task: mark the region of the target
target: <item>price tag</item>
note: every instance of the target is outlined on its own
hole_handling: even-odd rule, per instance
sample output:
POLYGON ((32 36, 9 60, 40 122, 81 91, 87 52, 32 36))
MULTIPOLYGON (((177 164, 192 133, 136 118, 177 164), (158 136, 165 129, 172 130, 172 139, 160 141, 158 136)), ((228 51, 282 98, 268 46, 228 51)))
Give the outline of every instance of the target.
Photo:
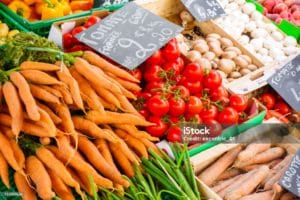
POLYGON ((203 21, 208 21, 208 20, 217 18, 225 15, 226 14, 225 11, 221 5, 217 0, 181 0, 182 2, 185 6, 195 18, 196 20, 200 22, 203 21))
POLYGON ((119 10, 113 13, 88 29, 75 36, 77 39, 104 55, 125 67, 132 70, 138 66, 154 53, 155 51, 159 49, 183 30, 183 28, 172 23, 156 15, 132 2, 131 2, 119 10))
POLYGON ((289 191, 298 197, 300 197, 300 149, 299 149, 289 165, 287 169, 279 181, 279 184, 287 190, 289 191))
POLYGON ((121 4, 126 3, 127 3, 131 0, 94 0, 94 8, 95 8, 103 6, 108 6, 121 4))
POLYGON ((268 79, 268 83, 277 91, 292 108, 298 112, 300 111, 300 54, 292 60, 279 70, 272 76, 268 79))

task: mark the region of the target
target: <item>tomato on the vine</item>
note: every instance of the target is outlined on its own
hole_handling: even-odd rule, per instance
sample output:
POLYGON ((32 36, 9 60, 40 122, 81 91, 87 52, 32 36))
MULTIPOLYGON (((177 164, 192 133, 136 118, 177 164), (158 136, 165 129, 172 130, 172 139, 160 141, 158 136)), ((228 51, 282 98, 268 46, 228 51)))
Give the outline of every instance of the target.
POLYGON ((187 65, 184 70, 183 75, 189 79, 191 81, 201 81, 202 78, 204 74, 204 71, 203 67, 196 63, 191 63, 187 65))
POLYGON ((245 96, 237 94, 234 94, 230 96, 230 106, 236 110, 238 112, 242 112, 247 108, 248 104, 248 102, 245 96))
POLYGON ((180 120, 178 116, 174 117, 176 116, 169 116, 169 119, 172 124, 176 124, 180 122, 180 120))
POLYGON ((130 70, 130 74, 135 78, 140 81, 141 81, 142 77, 142 73, 140 69, 135 69, 131 71, 130 70))
POLYGON ((97 23, 101 20, 98 16, 93 16, 93 15, 89 17, 88 18, 84 25, 85 28, 88 28, 97 23))
POLYGON ((163 46, 162 53, 164 58, 169 61, 177 59, 180 55, 180 51, 177 45, 177 43, 176 38, 174 38, 170 40, 165 46, 164 48, 163 46))
POLYGON ((202 102, 199 98, 194 96, 190 96, 188 102, 186 104, 186 113, 190 115, 193 115, 198 114, 203 110, 203 106, 202 102))
POLYGON ((217 121, 213 119, 210 120, 205 123, 205 124, 208 128, 210 132, 209 136, 211 137, 215 137, 219 136, 222 132, 223 129, 220 123, 217 121))
POLYGON ((226 126, 236 124, 238 123, 239 117, 238 113, 234 108, 230 107, 227 107, 223 109, 218 115, 218 120, 220 124, 221 122, 221 124, 226 126))
POLYGON ((212 101, 216 101, 219 100, 223 97, 229 98, 227 97, 229 96, 227 90, 222 86, 220 86, 217 88, 209 91, 210 98, 212 101))
POLYGON ((179 75, 180 73, 180 68, 175 62, 171 61, 168 61, 170 62, 167 62, 163 65, 163 69, 168 72, 170 73, 171 71, 173 72, 173 76, 169 78, 174 78, 174 77, 179 75))
POLYGON ((146 131, 150 134, 155 137, 162 137, 167 130, 168 129, 168 125, 164 123, 160 117, 156 116, 151 116, 149 117, 148 117, 147 121, 154 123, 155 123, 155 125, 146 127, 146 131))
POLYGON ((270 110, 273 109, 273 108, 275 104, 275 98, 273 94, 269 93, 264 93, 260 98, 261 102, 266 106, 266 108, 270 110))
POLYGON ((165 87, 165 83, 161 81, 155 81, 151 82, 150 81, 147 85, 146 83, 145 90, 146 92, 151 94, 153 95, 157 94, 161 94, 164 87, 165 87))
POLYGON ((182 72, 184 68, 184 61, 182 57, 179 57, 173 61, 178 67, 179 68, 179 72, 182 72))
POLYGON ((180 127, 176 126, 171 127, 168 131, 167 136, 167 140, 170 142, 179 142, 179 144, 182 140, 181 135, 181 131, 180 127))
POLYGON ((202 92, 202 86, 201 81, 197 81, 193 82, 191 81, 186 77, 182 77, 182 80, 181 78, 180 84, 187 88, 189 90, 190 94, 197 94, 202 92))
POLYGON ((203 77, 203 83, 204 87, 209 89, 212 90, 217 88, 221 86, 222 82, 222 78, 220 74, 220 73, 215 70, 211 70, 208 74, 203 77))
POLYGON ((170 115, 176 117, 177 115, 177 117, 183 114, 184 114, 186 105, 185 104, 184 100, 181 98, 170 97, 168 101, 169 101, 170 109, 169 108, 169 113, 170 115))
POLYGON ((288 104, 282 101, 281 101, 277 103, 276 103, 274 107, 275 111, 276 110, 283 115, 286 115, 292 112, 292 109, 287 105, 288 104))
POLYGON ((200 116, 204 123, 205 123, 217 118, 218 112, 218 111, 217 107, 213 105, 209 105, 209 106, 204 105, 204 107, 202 111, 200 112, 200 116))
POLYGON ((185 87, 181 85, 178 85, 173 88, 173 92, 174 92, 179 95, 180 95, 181 98, 186 99, 190 96, 190 94, 189 90, 185 87))
POLYGON ((79 27, 75 27, 72 31, 71 34, 74 36, 79 33, 80 33, 85 30, 87 29, 83 26, 77 26, 79 27))
POLYGON ((199 124, 203 122, 199 114, 188 114, 188 112, 185 116, 185 121, 189 122, 198 123, 199 124))
POLYGON ((67 49, 72 47, 74 45, 73 40, 74 42, 74 38, 72 34, 70 33, 65 33, 63 36, 63 47, 67 49))
POLYGON ((148 118, 149 114, 149 113, 146 109, 142 109, 138 111, 145 119, 148 118))
POLYGON ((158 116, 162 116, 168 113, 170 108, 169 103, 167 100, 162 98, 161 95, 156 95, 152 97, 147 101, 147 107, 148 109, 153 115, 158 116))
POLYGON ((162 81, 163 79, 160 75, 160 73, 164 70, 158 65, 151 65, 147 67, 144 73, 144 79, 149 82, 158 81, 162 81))
POLYGON ((163 60, 162 54, 161 50, 158 50, 150 56, 146 61, 146 64, 149 65, 158 65, 162 64, 163 60))

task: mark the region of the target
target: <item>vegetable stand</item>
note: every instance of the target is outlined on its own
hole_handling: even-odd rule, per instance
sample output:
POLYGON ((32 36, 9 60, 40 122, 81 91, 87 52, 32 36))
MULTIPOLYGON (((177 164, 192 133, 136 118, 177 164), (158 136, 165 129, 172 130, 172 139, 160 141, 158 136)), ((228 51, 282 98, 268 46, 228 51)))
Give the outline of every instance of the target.
MULTIPOLYGON (((126 69, 124 64, 108 55, 100 54, 79 35, 87 33, 128 6, 123 4, 90 9, 79 13, 51 19, 32 21, 24 19, 8 8, 9 2, 3 0, 4 4, 0 4, 0 18, 9 28, 19 30, 12 33, 0 25, 1 42, 0 55, 0 200, 13 199, 128 199, 137 200, 180 199, 185 200, 208 199, 249 199, 262 196, 267 200, 276 199, 284 195, 296 198, 288 189, 278 184, 280 174, 284 173, 298 147, 299 130, 295 127, 300 121, 299 111, 295 110, 267 84, 267 79, 284 66, 289 65, 299 52, 299 47, 295 39, 279 29, 254 9, 253 4, 242 0, 220 1, 228 15, 201 22, 197 21, 179 0, 138 0, 133 2, 147 10, 138 9, 133 13, 127 13, 122 23, 135 22, 145 11, 144 21, 149 15, 148 10, 168 21, 158 18, 155 24, 172 22, 184 31, 151 50, 152 54, 133 70, 126 69), (252 140, 249 145, 243 139, 258 138, 265 125, 272 128, 264 134, 277 142, 260 143, 252 140), (290 131, 283 133, 284 137, 279 140, 275 128, 284 123, 290 131), (249 186, 243 193, 236 176, 245 177, 253 174, 241 187, 249 186), (221 193, 215 187, 232 180, 221 193), (247 153, 252 155, 246 159, 240 159, 247 153), (234 18, 237 14, 241 15, 241 21, 234 18), (246 27, 246 21, 255 27, 246 27), (277 179, 267 179, 273 174, 277 179), (235 182, 228 176, 232 173, 235 182)), ((131 46, 121 41, 115 53, 127 54, 131 46)), ((136 44, 134 37, 142 37, 140 30, 154 31, 145 23, 143 27, 138 27, 131 41, 136 44)), ((66 1, 49 0, 48 5, 58 6, 66 1)), ((111 20, 110 28, 121 22, 111 20)), ((108 30, 109 34, 118 37, 114 30, 108 30)), ((160 35, 158 43, 165 38, 160 35)), ((121 35, 128 30, 119 30, 121 35)), ((26 2, 33 8, 35 4, 26 2)), ((109 41, 110 48, 115 44, 109 41)), ((148 37, 158 37, 153 34, 148 37)))

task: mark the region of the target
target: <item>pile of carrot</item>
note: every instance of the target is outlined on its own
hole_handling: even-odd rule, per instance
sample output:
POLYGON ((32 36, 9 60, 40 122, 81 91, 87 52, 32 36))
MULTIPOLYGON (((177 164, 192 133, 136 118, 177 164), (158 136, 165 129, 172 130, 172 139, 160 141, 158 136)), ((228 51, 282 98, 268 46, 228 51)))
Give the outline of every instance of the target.
POLYGON ((126 71, 108 62, 93 52, 85 51, 82 57, 77 57, 73 66, 67 67, 61 61, 53 64, 30 61, 23 62, 18 69, 6 71, 7 80, 0 85, 0 176, 3 183, 10 189, 8 170, 9 166, 14 170, 14 181, 19 192, 23 193, 23 200, 40 198, 45 199, 51 199, 55 196, 65 199, 74 199, 71 188, 83 198, 85 192, 91 195, 99 188, 113 189, 121 193, 129 186, 129 182, 122 175, 133 177, 135 173, 133 166, 138 166, 142 157, 148 158, 148 148, 159 151, 153 142, 158 140, 137 127, 152 125, 139 114, 131 104, 129 100, 137 98, 134 93, 140 90, 139 81, 126 71))
POLYGON ((288 167, 294 155, 287 153, 286 149, 266 143, 267 144, 259 143, 250 143, 249 145, 245 146, 241 144, 234 148, 226 152, 222 155, 214 162, 199 174, 198 178, 206 184, 211 187, 213 191, 217 193, 220 198, 227 200, 259 200, 257 199, 269 200, 273 199, 273 196, 280 197, 281 200, 291 200, 297 197, 286 191, 277 183, 288 167))

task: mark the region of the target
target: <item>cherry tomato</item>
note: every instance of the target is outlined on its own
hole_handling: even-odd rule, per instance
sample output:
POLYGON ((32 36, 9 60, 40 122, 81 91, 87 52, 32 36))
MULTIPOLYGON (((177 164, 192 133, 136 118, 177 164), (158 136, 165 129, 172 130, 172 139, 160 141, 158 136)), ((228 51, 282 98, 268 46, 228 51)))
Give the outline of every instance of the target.
POLYGON ((161 50, 158 50, 153 54, 146 60, 146 64, 149 65, 158 65, 162 64, 163 60, 162 54, 161 50))
POLYGON ((184 86, 189 90, 190 94, 194 94, 201 93, 202 91, 202 86, 201 81, 198 81, 192 82, 188 79, 190 78, 184 77, 183 76, 179 84, 184 86))
POLYGON ((182 72, 184 68, 184 61, 182 57, 178 57, 177 59, 173 61, 179 68, 179 72, 182 72))
POLYGON ((218 110, 216 106, 212 105, 211 105, 208 107, 204 106, 203 110, 200 112, 200 116, 204 123, 206 123, 212 120, 217 118, 218 112, 218 110))
POLYGON ((154 126, 150 126, 146 127, 146 131, 150 134, 155 137, 162 137, 167 130, 168 129, 168 125, 163 122, 160 117, 156 116, 152 116, 148 117, 147 121, 154 123, 156 124, 154 126))
POLYGON ((190 94, 189 90, 185 87, 181 85, 177 85, 179 86, 175 86, 173 89, 173 93, 174 92, 180 95, 181 98, 186 99, 190 96, 190 94))
POLYGON ((187 65, 184 70, 183 75, 189 79, 191 81, 201 81, 202 78, 204 74, 204 71, 203 67, 196 63, 191 63, 187 65))
POLYGON ((237 94, 234 94, 230 96, 230 106, 236 110, 238 112, 242 112, 247 108, 248 104, 248 102, 245 96, 237 94))
POLYGON ((147 100, 152 97, 152 94, 149 92, 143 92, 139 94, 138 97, 139 98, 144 98, 142 99, 147 100))
POLYGON ((228 98, 228 95, 229 97, 227 90, 222 86, 220 86, 217 88, 209 91, 210 99, 213 101, 218 101, 221 97, 225 97, 228 98))
POLYGON ((84 25, 85 28, 88 28, 97 23, 101 20, 98 16, 92 16, 88 17, 88 18, 84 25))
POLYGON ((176 124, 180 122, 179 117, 175 116, 177 117, 173 116, 170 116, 169 118, 172 123, 175 124, 176 124))
POLYGON ((205 124, 208 128, 210 131, 210 132, 209 136, 211 137, 215 137, 219 136, 222 132, 223 129, 220 123, 217 121, 213 119, 208 121, 205 124))
POLYGON ((178 99, 173 97, 170 97, 168 101, 169 101, 170 109, 169 108, 169 113, 170 115, 175 117, 184 114, 185 110, 185 103, 183 99, 179 98, 178 99))
POLYGON ((154 115, 158 116, 162 116, 168 113, 170 106, 168 101, 164 99, 162 99, 160 95, 156 95, 152 97, 147 101, 147 107, 150 112, 154 115))
POLYGON ((175 38, 173 38, 162 50, 163 57, 168 61, 174 60, 178 58, 180 56, 180 52, 178 46, 177 47, 177 42, 175 38))
POLYGON ((261 102, 266 106, 266 108, 270 110, 273 109, 273 108, 275 104, 275 98, 273 94, 269 93, 264 93, 260 98, 261 102))
POLYGON ((281 101, 277 103, 276 103, 274 107, 275 111, 276 110, 283 115, 284 115, 288 114, 292 112, 291 108, 285 103, 285 102, 281 101))
POLYGON ((234 124, 237 124, 239 119, 239 116, 237 112, 234 108, 231 107, 227 107, 223 109, 218 115, 218 120, 221 124, 226 126, 234 124))
POLYGON ((149 114, 149 113, 146 109, 142 109, 138 111, 145 119, 148 118, 149 114))
POLYGON ((146 85, 145 90, 146 91, 151 94, 153 95, 156 94, 161 94, 162 92, 162 88, 166 87, 165 86, 165 83, 160 81, 153 81, 155 82, 150 82, 146 85))
POLYGON ((149 82, 157 81, 161 81, 164 79, 160 77, 160 73, 164 70, 158 65, 151 65, 147 67, 146 70, 144 74, 144 79, 149 82))
POLYGON ((71 34, 74 36, 79 33, 87 29, 83 26, 77 26, 79 27, 75 27, 72 31, 71 34))
POLYGON ((86 45, 81 44, 77 44, 72 47, 73 48, 68 49, 68 53, 69 52, 84 51, 86 49, 86 45))
POLYGON ((212 90, 217 88, 221 86, 222 82, 222 78, 219 72, 215 71, 216 70, 211 70, 208 75, 204 76, 203 79, 203 83, 204 87, 209 89, 212 90))
POLYGON ((203 106, 202 102, 198 97, 194 96, 190 96, 188 102, 186 104, 186 113, 190 115, 193 115, 198 114, 203 110, 203 106))
POLYGON ((185 120, 189 122, 198 123, 198 124, 202 123, 202 120, 199 114, 186 114, 185 116, 185 120))
POLYGON ((74 45, 73 42, 74 38, 72 34, 70 33, 65 33, 63 36, 63 47, 66 49, 70 48, 74 45))
POLYGON ((169 77, 172 78, 178 76, 180 73, 180 69, 178 65, 174 62, 172 61, 168 61, 170 62, 166 62, 163 66, 163 69, 168 72, 170 73, 171 72, 175 73, 173 74, 174 75, 169 77))
POLYGON ((167 140, 170 142, 178 142, 180 143, 182 141, 181 136, 181 131, 180 127, 176 126, 171 127, 168 131, 167 136, 167 140))
POLYGON ((141 80, 142 78, 142 73, 140 69, 135 69, 131 71, 130 70, 130 74, 138 80, 141 80))

